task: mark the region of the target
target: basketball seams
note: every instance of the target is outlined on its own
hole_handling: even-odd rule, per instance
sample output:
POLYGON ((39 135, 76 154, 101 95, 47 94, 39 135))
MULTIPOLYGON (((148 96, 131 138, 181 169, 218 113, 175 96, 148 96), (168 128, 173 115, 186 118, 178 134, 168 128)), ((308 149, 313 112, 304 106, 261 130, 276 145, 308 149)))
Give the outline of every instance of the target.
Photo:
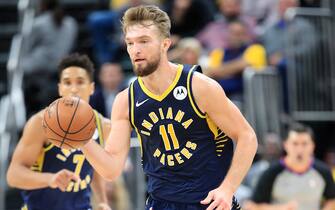
MULTIPOLYGON (((72 145, 65 142, 63 144, 71 148, 72 149, 76 149, 76 148, 72 146, 72 145)), ((62 140, 51 138, 49 138, 50 140, 58 142, 62 142, 62 140)), ((86 140, 84 141, 89 141, 90 139, 86 140)))
POLYGON ((95 118, 94 113, 92 113, 92 117, 91 118, 87 123, 88 124, 86 124, 81 128, 77 131, 71 132, 69 132, 67 133, 71 135, 72 134, 77 134, 78 133, 87 127, 94 118, 94 116, 95 118))
MULTIPOLYGON (((73 121, 75 115, 79 106, 80 99, 81 98, 77 97, 78 100, 77 101, 76 107, 73 113, 69 124, 67 129, 64 134, 62 141, 60 145, 60 149, 64 143, 64 142, 66 139, 66 137, 73 121)), ((58 116, 58 106, 57 108, 57 118, 58 116)))
MULTIPOLYGON (((50 127, 46 120, 44 118, 44 120, 46 124, 46 125, 50 131, 51 131, 56 135, 62 138, 64 137, 58 133, 50 127)), ((66 138, 66 140, 71 141, 75 141, 73 142, 79 141, 77 142, 83 141, 87 141, 91 139, 92 138, 84 139, 76 139, 66 138)), ((49 138, 47 139, 53 140, 55 139, 49 138)))
POLYGON ((69 97, 69 100, 64 99, 59 99, 55 101, 47 108, 43 118, 46 135, 46 138, 56 146, 60 148, 65 148, 67 149, 76 148, 80 145, 88 141, 92 138, 91 134, 96 128, 95 114, 91 107, 78 97, 69 97), (54 113, 51 116, 46 113, 50 112, 54 113), (71 132, 72 128, 76 128, 75 132, 71 132), (67 106, 67 105, 71 105, 71 108, 67 106))
MULTIPOLYGON (((60 137, 62 137, 64 136, 58 133, 49 126, 48 122, 45 118, 45 115, 44 117, 44 121, 49 130, 53 132, 54 134, 60 137)), ((92 138, 84 139, 76 139, 66 138, 66 140, 73 141, 87 141, 91 139, 92 138)), ((53 140, 55 139, 48 138, 48 139, 53 140)))
POLYGON ((58 108, 59 100, 57 100, 56 107, 56 113, 57 119, 56 117, 58 126, 64 133, 66 132, 65 129, 63 129, 59 121, 59 115, 58 108))

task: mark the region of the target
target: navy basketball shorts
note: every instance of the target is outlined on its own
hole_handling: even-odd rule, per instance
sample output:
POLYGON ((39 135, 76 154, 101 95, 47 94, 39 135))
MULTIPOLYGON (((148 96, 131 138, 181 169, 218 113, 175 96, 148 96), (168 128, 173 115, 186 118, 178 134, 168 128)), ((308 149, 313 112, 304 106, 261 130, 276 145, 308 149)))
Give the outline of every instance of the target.
MULTIPOLYGON (((156 200, 149 196, 146 202, 146 206, 145 210, 206 210, 206 209, 209 205, 196 204, 178 203, 166 201, 156 200)), ((232 209, 230 210, 241 210, 241 208, 237 201, 235 197, 233 197, 232 205, 232 209)))

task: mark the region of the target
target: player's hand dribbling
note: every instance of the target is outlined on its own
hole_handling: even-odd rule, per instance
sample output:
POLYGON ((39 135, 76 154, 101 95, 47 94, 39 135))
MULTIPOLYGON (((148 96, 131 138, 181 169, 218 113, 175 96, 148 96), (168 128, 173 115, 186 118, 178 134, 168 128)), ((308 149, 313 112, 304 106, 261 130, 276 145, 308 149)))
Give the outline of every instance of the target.
POLYGON ((201 201, 201 204, 208 205, 206 204, 210 204, 208 208, 205 210, 215 210, 213 209, 220 210, 231 210, 232 203, 233 197, 233 193, 228 192, 227 190, 223 189, 220 187, 219 187, 215 189, 211 191, 210 191, 205 199, 201 201))
POLYGON ((49 183, 49 187, 54 188, 58 188, 63 192, 65 192, 67 187, 71 181, 79 182, 80 180, 80 179, 74 172, 64 169, 62 169, 62 170, 54 174, 53 175, 50 180, 49 183))

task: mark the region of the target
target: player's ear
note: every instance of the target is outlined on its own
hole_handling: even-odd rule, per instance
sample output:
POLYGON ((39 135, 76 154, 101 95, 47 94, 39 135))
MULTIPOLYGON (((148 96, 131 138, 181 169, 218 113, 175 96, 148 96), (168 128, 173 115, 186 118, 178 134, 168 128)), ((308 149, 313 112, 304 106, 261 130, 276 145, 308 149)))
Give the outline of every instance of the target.
POLYGON ((169 51, 168 50, 170 47, 172 43, 172 40, 169 38, 164 38, 163 41, 163 48, 165 51, 169 51))
POLYGON ((63 97, 61 96, 63 96, 62 92, 62 88, 60 83, 58 83, 58 92, 59 96, 63 97))
POLYGON ((94 93, 95 89, 95 82, 91 82, 90 87, 90 95, 92 95, 94 93))

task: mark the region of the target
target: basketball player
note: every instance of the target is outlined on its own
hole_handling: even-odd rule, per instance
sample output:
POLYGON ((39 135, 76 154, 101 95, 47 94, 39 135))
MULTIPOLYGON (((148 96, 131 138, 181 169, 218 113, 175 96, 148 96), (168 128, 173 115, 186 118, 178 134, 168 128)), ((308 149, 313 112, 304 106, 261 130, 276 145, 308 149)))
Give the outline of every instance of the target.
MULTIPOLYGON (((99 210, 111 210, 107 203, 107 199, 105 191, 105 182, 93 169, 79 149, 75 150, 68 150, 60 149, 49 143, 43 131, 42 122, 44 109, 31 117, 25 126, 22 136, 14 152, 7 174, 7 179, 10 186, 19 188, 23 190, 22 194, 24 203, 22 210, 34 210, 38 209, 61 210, 87 210, 92 209, 90 200, 91 192, 90 186, 91 184, 99 210)), ((86 55, 73 54, 63 59, 58 66, 59 72, 59 82, 58 87, 60 96, 78 96, 82 99, 88 102, 90 96, 94 90, 93 74, 94 69, 93 65, 86 55)), ((102 117, 99 113, 95 112, 97 127, 96 133, 93 137, 98 146, 102 146, 106 137, 110 130, 110 121, 102 117)))
POLYGON ((121 174, 129 150, 131 129, 136 131, 141 145, 143 166, 144 170, 148 177, 148 197, 146 209, 161 210, 191 210, 214 209, 221 210, 240 209, 233 195, 250 167, 257 148, 257 141, 254 131, 231 101, 226 96, 219 83, 195 71, 199 71, 201 67, 170 63, 167 58, 167 52, 171 44, 170 35, 170 28, 171 24, 168 15, 155 6, 140 6, 128 9, 124 15, 122 22, 128 52, 135 71, 138 77, 128 88, 117 96, 114 103, 111 117, 113 128, 106 143, 105 152, 95 141, 90 141, 82 146, 82 150, 88 160, 99 173, 108 180, 112 180, 121 174))

